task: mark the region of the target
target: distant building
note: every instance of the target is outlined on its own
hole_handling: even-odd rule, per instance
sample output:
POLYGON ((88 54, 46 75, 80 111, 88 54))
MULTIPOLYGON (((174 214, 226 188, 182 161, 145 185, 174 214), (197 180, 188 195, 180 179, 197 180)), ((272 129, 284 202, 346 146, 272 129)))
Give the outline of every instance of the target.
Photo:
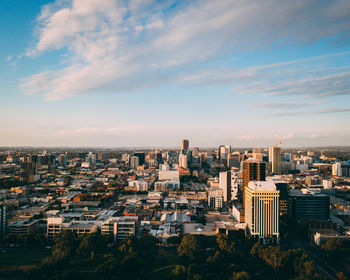
POLYGON ((271 169, 272 173, 279 174, 281 173, 281 148, 276 145, 269 147, 269 161, 271 164, 271 169))
POLYGON ((60 154, 58 158, 59 166, 64 167, 66 167, 67 163, 67 155, 65 154, 60 154))
POLYGON ((187 169, 188 168, 188 164, 187 155, 186 155, 182 153, 180 153, 179 156, 179 168, 183 169, 187 169))
POLYGON ((334 176, 341 177, 342 175, 341 163, 339 162, 337 162, 333 164, 332 167, 332 175, 334 176))
POLYGON ((161 181, 180 181, 179 174, 179 170, 176 168, 169 168, 171 167, 167 164, 163 164, 162 166, 161 164, 158 173, 158 179, 161 181))
POLYGON ((225 165, 226 166, 228 166, 230 158, 231 152, 231 146, 226 146, 222 145, 220 146, 219 147, 218 155, 219 159, 219 163, 221 163, 225 165))
POLYGON ((139 157, 135 156, 132 156, 130 160, 130 168, 133 169, 137 169, 137 168, 139 165, 139 157))
POLYGON ((245 189, 245 221, 249 229, 251 235, 256 237, 265 244, 268 238, 275 238, 277 243, 279 243, 279 192, 272 181, 251 181, 245 189))
POLYGON ((134 156, 138 157, 138 165, 144 165, 145 163, 145 153, 143 152, 136 152, 135 151, 134 156))
POLYGON ((183 139, 181 143, 181 151, 188 151, 189 149, 189 140, 185 139, 183 139))
POLYGON ((304 222, 312 220, 329 220, 330 216, 330 199, 328 195, 322 194, 319 189, 302 189, 300 190, 290 190, 289 194, 288 203, 288 215, 294 218, 295 220, 304 222))

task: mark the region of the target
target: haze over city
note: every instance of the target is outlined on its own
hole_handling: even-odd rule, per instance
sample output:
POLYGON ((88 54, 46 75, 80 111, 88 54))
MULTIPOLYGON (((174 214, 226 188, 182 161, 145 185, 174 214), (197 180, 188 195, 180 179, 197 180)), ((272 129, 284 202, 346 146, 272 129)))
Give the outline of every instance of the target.
POLYGON ((349 122, 350 50, 349 40, 350 8, 348 1, 149 1, 85 0, 63 1, 30 1, 8 0, 1 3, 0 11, 2 40, 0 46, 0 146, 11 146, 176 147, 182 138, 188 138, 199 147, 215 147, 223 143, 237 147, 271 146, 279 138, 286 147, 307 146, 344 146, 349 144, 350 136, 349 122))

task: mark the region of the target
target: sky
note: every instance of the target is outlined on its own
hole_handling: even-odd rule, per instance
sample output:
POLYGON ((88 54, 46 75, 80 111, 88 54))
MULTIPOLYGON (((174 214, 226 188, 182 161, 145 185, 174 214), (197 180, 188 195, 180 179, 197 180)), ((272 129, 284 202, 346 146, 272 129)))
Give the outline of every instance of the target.
POLYGON ((103 147, 177 147, 183 138, 190 139, 190 146, 213 147, 223 144, 238 147, 267 147, 282 140, 282 147, 350 145, 350 0, 310 0, 306 1, 262 0, 182 0, 75 0, 37 1, 1 0, 0 12, 0 146, 80 146, 103 147))

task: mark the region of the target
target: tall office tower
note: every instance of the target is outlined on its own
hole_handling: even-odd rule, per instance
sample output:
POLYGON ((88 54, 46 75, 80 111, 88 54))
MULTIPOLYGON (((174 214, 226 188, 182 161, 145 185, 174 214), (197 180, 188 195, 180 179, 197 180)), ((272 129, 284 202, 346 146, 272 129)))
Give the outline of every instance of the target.
POLYGON ((342 172, 341 163, 339 162, 335 162, 334 164, 333 162, 332 169, 332 175, 335 176, 341 177, 342 176, 342 172))
POLYGON ((230 154, 231 156, 231 146, 226 146, 222 145, 220 146, 219 147, 218 155, 219 159, 219 163, 222 163, 226 165, 227 167, 229 156, 230 154))
POLYGON ((186 169, 188 168, 187 155, 186 155, 182 153, 180 153, 179 156, 179 168, 186 169))
POLYGON ((6 205, 4 204, 0 204, 0 237, 5 235, 7 230, 7 212, 6 205))
POLYGON ((143 152, 135 152, 134 155, 135 156, 139 158, 139 165, 144 165, 145 163, 145 153, 143 152))
POLYGON ((135 156, 132 156, 130 159, 130 168, 133 169, 137 169, 137 168, 139 165, 139 157, 135 156))
POLYGON ((189 147, 189 140, 185 139, 183 139, 181 145, 181 151, 188 151, 189 147))
POLYGON ((266 165, 264 161, 253 159, 248 159, 243 162, 243 187, 247 187, 249 182, 252 181, 265 181, 266 179, 266 165))
POLYGON ((271 163, 272 169, 271 168, 272 173, 279 174, 281 173, 281 148, 276 145, 269 147, 269 162, 271 163))
POLYGON ((266 179, 266 163, 260 160, 252 159, 254 158, 248 158, 250 159, 244 161, 243 164, 243 187, 242 191, 243 197, 243 204, 244 206, 245 193, 245 189, 248 185, 250 181, 265 181, 266 179))
POLYGON ((59 165, 62 167, 66 167, 67 163, 67 158, 66 154, 62 154, 58 156, 59 165))
POLYGON ((276 238, 276 242, 279 243, 279 192, 276 188, 275 184, 271 181, 251 181, 245 189, 245 222, 249 229, 251 235, 254 236, 266 243, 267 238, 274 237, 276 238))
POLYGON ((225 171, 227 172, 220 172, 219 177, 219 179, 220 189, 224 190, 223 191, 223 195, 225 203, 226 202, 231 201, 231 172, 229 171, 225 171))

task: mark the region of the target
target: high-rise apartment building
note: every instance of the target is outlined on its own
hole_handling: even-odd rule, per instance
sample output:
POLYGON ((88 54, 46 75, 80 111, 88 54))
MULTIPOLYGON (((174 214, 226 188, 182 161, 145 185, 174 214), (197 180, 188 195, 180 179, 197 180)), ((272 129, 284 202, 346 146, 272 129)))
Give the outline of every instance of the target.
POLYGON ((342 176, 342 172, 341 163, 339 162, 335 162, 334 164, 333 162, 332 169, 332 175, 335 176, 341 177, 342 176))
POLYGON ((219 177, 219 181, 220 187, 223 191, 224 202, 232 201, 231 200, 231 172, 229 171, 225 171, 227 172, 220 172, 219 177))
POLYGON ((181 145, 181 151, 188 151, 189 147, 189 140, 185 139, 183 139, 181 145))
POLYGON ((267 239, 273 237, 279 244, 279 192, 276 188, 275 184, 271 181, 251 181, 245 189, 245 221, 249 229, 251 235, 266 243, 267 239))
POLYGON ((279 174, 281 173, 281 148, 276 145, 269 147, 269 161, 271 164, 271 169, 272 173, 279 174))
POLYGON ((188 164, 187 155, 186 155, 182 153, 180 153, 179 156, 179 168, 183 169, 187 169, 188 168, 188 164))

